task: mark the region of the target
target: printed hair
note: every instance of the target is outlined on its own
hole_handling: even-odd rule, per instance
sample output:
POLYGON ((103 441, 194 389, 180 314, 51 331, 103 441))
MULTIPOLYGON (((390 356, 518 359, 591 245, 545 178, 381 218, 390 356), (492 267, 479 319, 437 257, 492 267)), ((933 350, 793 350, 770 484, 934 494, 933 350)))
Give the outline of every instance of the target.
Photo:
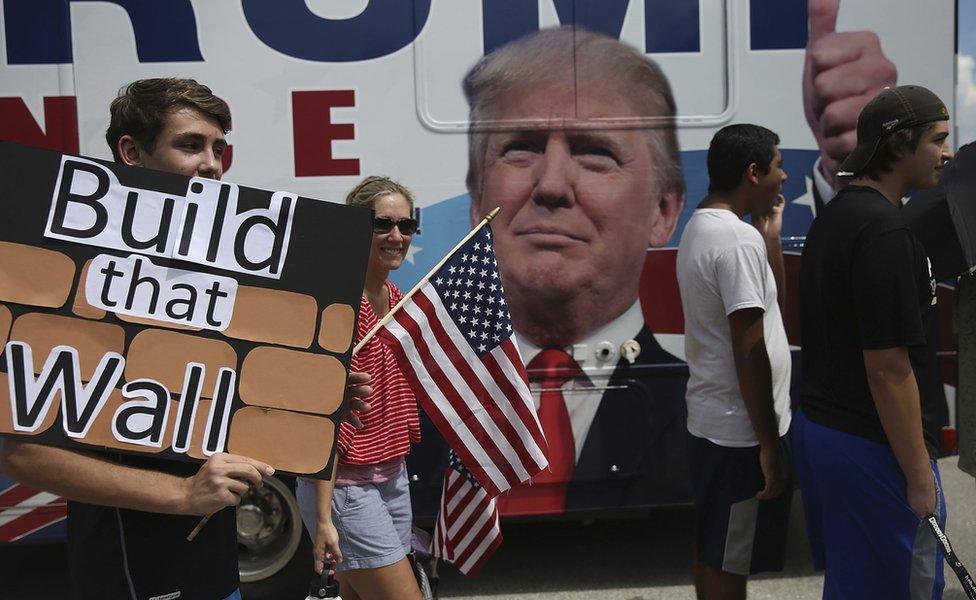
POLYGON ((468 71, 462 85, 470 109, 468 188, 473 197, 480 197, 488 133, 498 105, 506 96, 544 85, 568 85, 567 93, 573 93, 575 88, 588 85, 611 89, 630 101, 640 116, 661 117, 661 123, 644 129, 658 176, 655 182, 658 192, 668 189, 683 194, 684 186, 678 154, 679 150, 674 123, 676 107, 669 81, 657 63, 636 49, 614 38, 577 27, 555 27, 541 30, 508 43, 485 56, 468 71))

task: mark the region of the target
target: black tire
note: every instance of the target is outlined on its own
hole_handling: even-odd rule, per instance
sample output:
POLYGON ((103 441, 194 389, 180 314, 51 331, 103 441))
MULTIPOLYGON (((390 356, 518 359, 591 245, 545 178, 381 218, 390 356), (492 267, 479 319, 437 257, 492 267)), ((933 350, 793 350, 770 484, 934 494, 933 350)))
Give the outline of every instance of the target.
POLYGON ((302 523, 294 493, 294 478, 288 478, 283 481, 272 477, 267 480, 260 493, 248 492, 238 510, 238 534, 242 597, 246 600, 302 600, 307 594, 310 577, 313 573, 312 543, 302 523), (254 535, 258 528, 263 535, 254 535))

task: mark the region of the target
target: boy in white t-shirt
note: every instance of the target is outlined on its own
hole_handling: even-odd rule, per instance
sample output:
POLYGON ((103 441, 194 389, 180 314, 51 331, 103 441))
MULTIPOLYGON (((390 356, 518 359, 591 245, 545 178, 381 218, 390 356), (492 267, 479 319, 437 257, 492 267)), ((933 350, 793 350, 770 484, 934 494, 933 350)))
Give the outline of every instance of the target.
POLYGON ((784 200, 780 193, 785 176, 776 133, 757 125, 740 124, 723 127, 711 140, 707 161, 710 183, 709 192, 686 225, 679 244, 677 271, 685 320, 685 350, 690 372, 686 395, 697 525, 697 556, 693 571, 699 600, 745 599, 748 574, 782 570, 791 492, 789 449, 786 442, 790 421, 790 353, 781 315, 784 293, 784 272, 780 235, 784 200), (740 219, 751 214, 751 226, 740 219))

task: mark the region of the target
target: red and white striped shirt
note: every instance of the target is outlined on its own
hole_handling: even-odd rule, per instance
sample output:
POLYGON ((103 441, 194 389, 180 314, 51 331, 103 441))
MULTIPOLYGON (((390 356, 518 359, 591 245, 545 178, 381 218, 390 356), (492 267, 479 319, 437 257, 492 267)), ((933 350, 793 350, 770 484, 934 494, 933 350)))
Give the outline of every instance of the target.
MULTIPOLYGON (((382 342, 379 336, 375 336, 352 358, 351 371, 369 373, 372 378, 369 384, 375 392, 365 400, 371 404, 371 410, 360 415, 364 428, 357 430, 344 421, 340 427, 338 445, 340 464, 358 465, 371 464, 400 458, 408 454, 410 444, 420 442, 420 431, 417 401, 396 361, 395 356, 390 347, 382 342)), ((377 316, 365 295, 361 300, 357 332, 355 338, 357 344, 378 322, 377 316)), ((391 309, 404 295, 397 286, 387 281, 391 309)))

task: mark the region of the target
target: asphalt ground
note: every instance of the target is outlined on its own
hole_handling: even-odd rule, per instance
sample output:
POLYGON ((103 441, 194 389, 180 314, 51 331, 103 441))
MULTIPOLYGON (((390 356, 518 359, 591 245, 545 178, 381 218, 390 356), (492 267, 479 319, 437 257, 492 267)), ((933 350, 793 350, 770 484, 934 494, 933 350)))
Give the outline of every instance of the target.
MULTIPOLYGON (((638 600, 694 598, 689 567, 692 556, 693 513, 689 507, 659 508, 638 518, 538 523, 511 523, 503 526, 504 543, 476 578, 466 578, 449 566, 441 567, 440 598, 468 600, 514 598, 533 600, 638 600)), ((43 600, 68 598, 67 559, 64 544, 0 547, 0 600, 43 600)), ((812 570, 804 531, 801 504, 796 493, 791 519, 785 571, 756 577, 749 582, 749 597, 755 600, 813 600, 821 597, 822 576, 812 570)), ((955 457, 939 461, 950 515, 947 532, 963 562, 976 574, 976 489, 973 478, 957 470, 955 457)), ((965 600, 966 596, 951 570, 946 567, 946 600, 965 600)))
MULTIPOLYGON (((511 525, 503 527, 504 543, 476 578, 466 579, 450 567, 441 569, 440 597, 472 600, 508 598, 524 598, 530 600, 646 600, 695 598, 690 568, 693 553, 693 510, 687 507, 656 509, 639 519, 511 525)), ((795 493, 784 572, 751 577, 748 587, 749 597, 755 600, 821 599, 823 576, 813 570, 805 533, 800 494, 795 493)), ((976 488, 973 478, 956 468, 956 457, 939 460, 949 512, 947 532, 956 552, 972 573, 976 576, 976 488)), ((946 566, 946 600, 965 600, 966 596, 952 571, 946 566)))

